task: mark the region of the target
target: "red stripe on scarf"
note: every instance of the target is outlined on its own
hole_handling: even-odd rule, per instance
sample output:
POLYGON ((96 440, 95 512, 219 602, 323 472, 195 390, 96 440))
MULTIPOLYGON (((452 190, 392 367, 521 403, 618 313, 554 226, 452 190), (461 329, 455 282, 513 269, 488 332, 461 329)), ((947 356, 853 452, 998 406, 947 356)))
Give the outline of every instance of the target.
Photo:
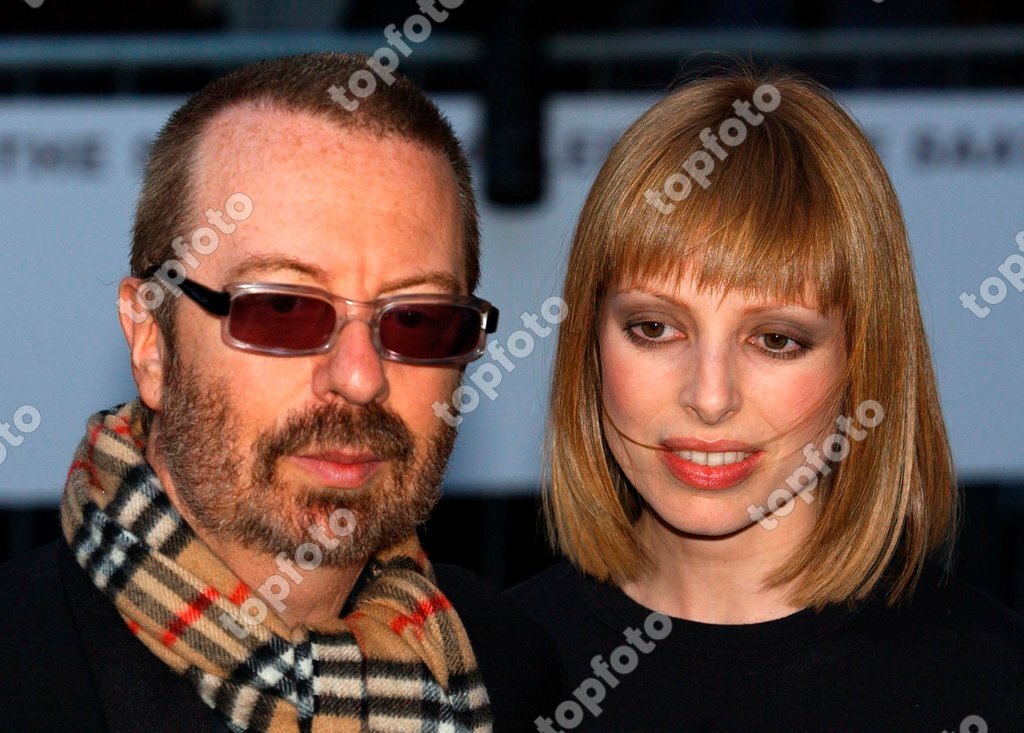
POLYGON ((100 433, 104 430, 104 426, 102 422, 95 425, 90 429, 88 437, 88 455, 86 460, 74 460, 68 470, 68 480, 75 470, 82 469, 86 470, 91 485, 105 493, 95 466, 94 456, 95 444, 100 433))
POLYGON ((98 489, 102 490, 99 477, 94 464, 88 461, 77 460, 72 462, 68 472, 67 480, 69 480, 72 474, 77 470, 85 470, 89 476, 88 480, 91 485, 98 489))
POLYGON ((145 443, 140 440, 133 435, 131 429, 131 423, 129 423, 127 418, 121 418, 121 425, 114 427, 114 431, 119 435, 127 435, 139 450, 143 449, 145 447, 145 443))
POLYGON ((208 586, 175 617, 171 622, 160 640, 165 646, 169 646, 175 642, 182 632, 198 619, 206 608, 220 595, 215 588, 208 586))
MULTIPOLYGON (((89 451, 87 460, 74 460, 69 468, 66 480, 67 481, 75 470, 83 469, 87 471, 90 483, 96 488, 105 493, 95 466, 94 456, 95 446, 99 436, 107 427, 101 422, 92 427, 88 436, 89 451)), ((131 428, 127 420, 122 420, 122 425, 115 425, 110 428, 115 433, 131 438, 137 448, 142 449, 143 445, 132 434, 131 428)))
POLYGON ((138 623, 131 619, 127 619, 126 622, 128 628, 133 635, 137 635, 140 629, 140 627, 138 623))
POLYGON ((229 600, 236 605, 240 605, 245 600, 249 597, 249 587, 243 582, 240 581, 236 587, 228 597, 229 600))
POLYGON ((145 444, 141 442, 133 435, 130 423, 125 418, 121 418, 121 424, 112 427, 113 431, 117 434, 131 438, 137 449, 142 450, 145 444))
POLYGON ((427 618, 436 613, 451 609, 451 602, 442 594, 438 594, 418 603, 414 613, 410 615, 401 615, 393 620, 390 625, 394 633, 401 635, 408 626, 412 625, 417 632, 421 629, 427 618))

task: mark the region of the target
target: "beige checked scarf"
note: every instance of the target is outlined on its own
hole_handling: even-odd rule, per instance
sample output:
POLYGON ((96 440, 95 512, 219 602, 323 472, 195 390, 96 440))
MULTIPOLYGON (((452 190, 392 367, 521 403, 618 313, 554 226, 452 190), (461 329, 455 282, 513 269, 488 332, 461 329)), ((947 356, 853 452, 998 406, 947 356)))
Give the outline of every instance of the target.
POLYGON ((290 632, 271 611, 256 625, 239 608, 252 593, 194 534, 171 504, 145 457, 145 409, 138 400, 92 416, 69 471, 61 508, 63 532, 80 565, 117 608, 130 630, 163 662, 190 680, 200 697, 236 731, 304 732, 393 731, 456 733, 492 730, 489 702, 467 634, 455 610, 435 585, 432 569, 414 536, 372 558, 369 573, 348 616, 290 632))

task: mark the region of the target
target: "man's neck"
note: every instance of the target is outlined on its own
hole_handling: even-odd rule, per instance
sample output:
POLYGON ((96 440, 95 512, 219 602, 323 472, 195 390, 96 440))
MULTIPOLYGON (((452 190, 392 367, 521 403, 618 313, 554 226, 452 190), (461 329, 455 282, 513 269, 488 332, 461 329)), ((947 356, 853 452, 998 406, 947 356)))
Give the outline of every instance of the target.
POLYGON ((275 613, 289 630, 302 626, 316 626, 319 622, 338 617, 366 562, 340 567, 329 567, 323 564, 310 570, 301 569, 290 557, 282 557, 280 564, 276 557, 241 547, 235 543, 225 543, 207 534, 190 521, 196 533, 210 548, 213 553, 244 583, 263 598, 270 612, 275 613))
POLYGON ((171 503, 203 543, 244 583, 266 602, 268 613, 275 613, 290 631, 300 625, 311 626, 338 616, 366 563, 365 559, 347 566, 332 567, 322 563, 308 570, 301 567, 291 558, 280 552, 276 556, 246 548, 233 541, 225 541, 208 531, 198 522, 180 499, 173 481, 150 442, 146 449, 146 458, 155 472, 171 503))

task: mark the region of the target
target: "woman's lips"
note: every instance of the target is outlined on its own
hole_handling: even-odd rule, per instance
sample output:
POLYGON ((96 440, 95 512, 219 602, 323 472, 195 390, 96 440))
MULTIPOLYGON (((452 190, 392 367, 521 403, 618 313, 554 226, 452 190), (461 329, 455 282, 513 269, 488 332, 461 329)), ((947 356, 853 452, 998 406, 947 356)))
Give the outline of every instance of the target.
POLYGON ((339 488, 360 488, 380 469, 384 461, 372 454, 350 454, 332 453, 330 454, 300 455, 289 456, 292 460, 308 472, 316 476, 324 485, 339 488))
POLYGON ((690 486, 700 489, 716 490, 729 488, 741 482, 750 476, 764 456, 763 451, 755 451, 741 461, 724 465, 703 465, 687 459, 670 450, 663 452, 665 462, 669 470, 677 479, 690 486))

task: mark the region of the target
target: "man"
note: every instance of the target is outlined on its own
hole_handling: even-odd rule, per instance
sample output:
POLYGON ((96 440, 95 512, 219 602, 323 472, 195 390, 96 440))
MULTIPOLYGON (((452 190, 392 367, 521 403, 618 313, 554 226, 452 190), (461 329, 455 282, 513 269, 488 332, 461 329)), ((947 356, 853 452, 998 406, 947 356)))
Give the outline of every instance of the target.
POLYGON ((466 159, 446 120, 410 82, 399 78, 348 110, 333 102, 329 89, 365 69, 365 57, 320 53, 254 64, 210 84, 174 113, 153 146, 137 210, 129 276, 119 286, 119 313, 140 398, 93 416, 70 468, 60 513, 65 539, 3 568, 0 580, 0 730, 486 731, 523 730, 562 696, 561 676, 547 637, 474 576, 453 568, 430 568, 414 532, 434 505, 455 432, 431 407, 451 396, 466 363, 480 355, 498 314, 472 294, 479 276, 476 211, 466 159))

